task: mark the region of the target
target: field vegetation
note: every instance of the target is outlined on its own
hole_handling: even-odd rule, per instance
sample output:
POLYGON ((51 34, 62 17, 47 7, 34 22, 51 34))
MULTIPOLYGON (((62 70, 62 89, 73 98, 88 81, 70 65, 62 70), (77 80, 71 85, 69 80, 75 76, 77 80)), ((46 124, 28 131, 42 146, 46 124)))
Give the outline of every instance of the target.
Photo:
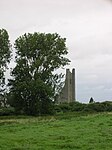
POLYGON ((108 112, 109 113, 90 113, 92 114, 86 113, 72 112, 68 112, 66 113, 60 114, 53 116, 33 117, 23 116, 1 116, 0 119, 0 150, 67 150, 71 149, 76 150, 111 150, 112 146, 112 114, 108 112))

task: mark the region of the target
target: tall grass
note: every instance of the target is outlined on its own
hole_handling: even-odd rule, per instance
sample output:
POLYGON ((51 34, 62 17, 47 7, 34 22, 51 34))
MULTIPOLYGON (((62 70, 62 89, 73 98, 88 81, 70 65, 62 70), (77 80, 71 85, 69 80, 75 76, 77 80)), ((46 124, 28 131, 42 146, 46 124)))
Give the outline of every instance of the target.
POLYGON ((4 117, 0 118, 0 150, 67 150, 71 149, 76 150, 111 150, 112 146, 112 114, 107 113, 91 114, 69 113, 65 113, 60 115, 55 116, 39 117, 4 117))

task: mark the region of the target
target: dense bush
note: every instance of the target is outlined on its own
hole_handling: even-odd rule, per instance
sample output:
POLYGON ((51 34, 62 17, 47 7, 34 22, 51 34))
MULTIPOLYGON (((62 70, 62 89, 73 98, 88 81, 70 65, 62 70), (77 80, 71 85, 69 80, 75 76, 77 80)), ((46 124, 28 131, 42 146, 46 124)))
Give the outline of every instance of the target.
POLYGON ((67 112, 70 111, 68 112, 78 111, 82 111, 84 108, 86 104, 84 104, 77 102, 74 102, 70 103, 64 103, 57 105, 55 105, 55 111, 56 113, 63 112, 67 112))
MULTIPOLYGON (((82 112, 86 113, 99 112, 111 112, 112 110, 112 102, 106 101, 104 102, 99 103, 101 102, 99 102, 86 104, 77 102, 69 103, 65 103, 54 105, 54 111, 51 110, 51 115, 53 115, 54 113, 58 114, 56 113, 61 114, 67 112, 76 112, 81 113, 79 112, 84 113, 82 112)), ((12 107, 7 107, 9 108, 3 107, 1 107, 0 110, 0 116, 16 115, 24 115, 24 114, 21 109, 21 111, 16 110, 12 107)), ((50 107, 49 110, 50 112, 50 107)))
POLYGON ((71 110, 71 108, 69 104, 67 103, 63 103, 59 105, 56 105, 55 107, 55 111, 58 112, 67 112, 71 110))
POLYGON ((87 104, 83 111, 88 111, 88 112, 92 111, 95 112, 99 112, 112 111, 112 103, 110 102, 103 102, 99 103, 101 102, 95 102, 97 103, 93 103, 87 104))
POLYGON ((74 102, 69 104, 71 107, 71 111, 81 111, 85 108, 86 104, 81 103, 77 102, 74 102))
POLYGON ((0 108, 0 116, 4 116, 15 115, 15 109, 12 107, 7 107, 9 108, 2 107, 4 108, 0 108))
POLYGON ((104 101, 106 102, 102 102, 102 105, 106 106, 105 107, 105 111, 112 111, 112 102, 108 101, 104 101))
POLYGON ((60 104, 55 106, 55 109, 56 113, 59 113, 62 112, 60 113, 64 112, 62 113, 67 112, 75 112, 73 111, 78 112, 99 112, 112 111, 112 102, 107 101, 105 102, 101 102, 101 103, 99 102, 86 104, 77 102, 69 103, 70 104, 66 103, 60 104))
POLYGON ((91 103, 87 104, 83 111, 90 112, 101 112, 105 111, 105 109, 104 105, 101 104, 103 103, 91 103))

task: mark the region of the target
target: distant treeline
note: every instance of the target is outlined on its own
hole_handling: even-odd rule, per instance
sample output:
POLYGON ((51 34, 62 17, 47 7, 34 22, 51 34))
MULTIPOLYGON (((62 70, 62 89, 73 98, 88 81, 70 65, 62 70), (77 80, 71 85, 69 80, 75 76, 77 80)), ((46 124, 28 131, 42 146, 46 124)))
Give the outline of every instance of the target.
POLYGON ((63 103, 59 105, 56 105, 55 108, 55 112, 57 113, 72 112, 111 112, 112 110, 112 102, 110 101, 107 101, 103 102, 96 102, 87 104, 78 102, 68 103, 63 103))
MULTIPOLYGON (((53 110, 51 114, 53 115, 58 114, 59 114, 67 112, 82 112, 87 113, 102 112, 112 112, 112 102, 110 101, 104 101, 106 102, 101 102, 89 103, 87 104, 78 102, 68 103, 57 104, 56 106, 54 103, 54 112, 53 110)), ((24 112, 23 114, 19 112, 16 111, 15 108, 11 107, 6 107, 8 108, 2 107, 4 108, 0 108, 0 116, 13 115, 24 115, 24 112)))

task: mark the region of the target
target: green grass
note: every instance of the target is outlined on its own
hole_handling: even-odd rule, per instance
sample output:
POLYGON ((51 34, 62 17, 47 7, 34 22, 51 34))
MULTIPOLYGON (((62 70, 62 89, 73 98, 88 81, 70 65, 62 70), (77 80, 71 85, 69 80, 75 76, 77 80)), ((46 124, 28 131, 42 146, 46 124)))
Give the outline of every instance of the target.
POLYGON ((112 148, 112 114, 105 113, 99 114, 93 114, 85 115, 73 113, 67 113, 60 115, 56 116, 40 117, 0 117, 0 150, 69 150, 73 149, 74 150, 111 150, 112 148))

